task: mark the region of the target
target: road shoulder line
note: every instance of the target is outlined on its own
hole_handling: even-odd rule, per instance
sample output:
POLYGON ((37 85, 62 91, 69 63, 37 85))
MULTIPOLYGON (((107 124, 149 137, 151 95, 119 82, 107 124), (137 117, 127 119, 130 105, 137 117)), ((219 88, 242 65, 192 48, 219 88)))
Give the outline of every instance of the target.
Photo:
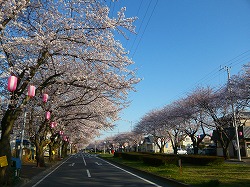
POLYGON ((153 182, 146 179, 135 174, 124 169, 109 162, 101 158, 97 157, 98 158, 107 163, 113 166, 114 167, 115 167, 125 172, 138 178, 148 183, 158 187, 163 187, 153 182))
POLYGON ((63 164, 71 158, 71 156, 69 157, 54 169, 49 173, 37 182, 36 184, 32 185, 32 187, 35 187, 39 184, 46 178, 56 170, 63 164))

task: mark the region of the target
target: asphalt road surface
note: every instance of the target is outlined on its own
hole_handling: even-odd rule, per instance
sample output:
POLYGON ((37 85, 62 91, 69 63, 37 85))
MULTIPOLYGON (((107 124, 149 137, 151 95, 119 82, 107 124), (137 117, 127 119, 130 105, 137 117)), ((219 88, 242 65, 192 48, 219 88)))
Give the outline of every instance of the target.
POLYGON ((91 154, 85 153, 78 153, 78 154, 71 156, 66 160, 45 176, 37 181, 33 181, 27 186, 38 187, 59 187, 70 186, 75 187, 79 186, 84 187, 94 187, 99 186, 106 187, 104 186, 113 187, 137 187, 139 186, 144 187, 161 186, 168 187, 172 187, 171 184, 163 184, 159 181, 158 185, 157 179, 153 180, 144 178, 144 176, 140 176, 136 174, 117 166, 91 154))

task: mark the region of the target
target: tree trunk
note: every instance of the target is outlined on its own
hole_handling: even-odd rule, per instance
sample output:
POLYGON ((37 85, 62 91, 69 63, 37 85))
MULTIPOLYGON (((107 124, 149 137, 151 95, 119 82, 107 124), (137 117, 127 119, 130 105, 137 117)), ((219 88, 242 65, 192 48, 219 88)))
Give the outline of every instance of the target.
POLYGON ((177 154, 177 146, 173 147, 174 151, 174 154, 177 154))
POLYGON ((46 166, 45 162, 44 157, 43 147, 38 146, 38 148, 36 145, 36 157, 37 165, 35 166, 40 167, 45 167, 46 166))
POLYGON ((194 150, 193 154, 197 155, 198 153, 198 147, 196 139, 194 136, 191 136, 191 138, 193 145, 193 152, 194 150))
POLYGON ((217 129, 217 133, 219 134, 219 141, 223 150, 223 155, 224 159, 229 159, 230 157, 228 149, 230 141, 227 137, 226 139, 226 135, 224 131, 218 131, 217 129), (224 139, 223 137, 224 134, 224 139))
POLYGON ((55 154, 56 144, 50 143, 49 146, 49 162, 53 162, 55 159, 55 154))
POLYGON ((11 170, 11 155, 10 140, 9 138, 5 138, 2 137, 1 141, 0 139, 0 156, 5 156, 7 157, 8 165, 3 167, 0 167, 0 186, 2 186, 7 185, 12 183, 13 172, 11 170))
POLYGON ((63 158, 67 157, 67 149, 68 143, 63 143, 62 146, 62 156, 63 158))
POLYGON ((229 152, 227 147, 223 147, 223 155, 225 160, 229 159, 230 157, 229 152))
POLYGON ((44 158, 44 155, 43 146, 44 148, 43 143, 44 145, 43 141, 40 142, 39 140, 40 138, 38 134, 36 134, 35 138, 36 154, 36 159, 37 165, 35 166, 40 167, 44 167, 46 166, 44 158))
POLYGON ((3 167, 0 167, 0 186, 10 184, 12 184, 12 178, 14 175, 11 169, 11 156, 10 137, 10 133, 12 130, 14 122, 16 118, 16 114, 12 111, 11 110, 7 110, 3 118, 2 117, 1 125, 2 131, 0 143, 0 156, 6 156, 7 158, 8 165, 3 167))
POLYGON ((164 153, 164 146, 161 146, 160 149, 160 153, 164 153))

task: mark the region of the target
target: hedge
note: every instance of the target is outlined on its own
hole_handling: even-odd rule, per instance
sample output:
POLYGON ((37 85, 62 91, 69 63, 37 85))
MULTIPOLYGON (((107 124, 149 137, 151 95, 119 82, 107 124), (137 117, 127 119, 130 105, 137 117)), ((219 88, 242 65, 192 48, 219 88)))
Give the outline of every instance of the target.
POLYGON ((182 163, 187 163, 195 165, 207 165, 216 164, 216 165, 224 163, 224 161, 225 161, 223 157, 213 156, 194 155, 183 155, 181 156, 180 157, 181 161, 182 159, 182 163))
POLYGON ((147 165, 154 166, 168 165, 171 164, 177 165, 178 164, 178 160, 179 160, 177 156, 175 157, 169 157, 158 155, 148 155, 143 157, 143 163, 147 165))
POLYGON ((144 155, 144 154, 139 153, 135 152, 115 152, 114 155, 114 157, 123 158, 121 159, 130 160, 137 161, 141 161, 144 155))
POLYGON ((149 153, 127 152, 115 152, 114 157, 118 157, 126 160, 141 161, 144 163, 148 165, 155 166, 166 165, 171 164, 178 165, 178 161, 181 160, 181 162, 185 164, 200 165, 221 164, 225 161, 223 157, 213 156, 193 155, 181 155, 167 154, 153 153, 149 153))

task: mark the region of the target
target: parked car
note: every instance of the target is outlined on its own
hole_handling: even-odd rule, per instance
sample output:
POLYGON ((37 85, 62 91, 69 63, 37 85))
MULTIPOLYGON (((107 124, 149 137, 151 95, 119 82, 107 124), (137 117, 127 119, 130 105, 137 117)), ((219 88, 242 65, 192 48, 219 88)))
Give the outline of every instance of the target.
POLYGON ((44 152, 44 156, 47 157, 49 157, 49 150, 45 150, 44 152))
POLYGON ((177 154, 187 154, 187 151, 179 148, 177 150, 177 154))

